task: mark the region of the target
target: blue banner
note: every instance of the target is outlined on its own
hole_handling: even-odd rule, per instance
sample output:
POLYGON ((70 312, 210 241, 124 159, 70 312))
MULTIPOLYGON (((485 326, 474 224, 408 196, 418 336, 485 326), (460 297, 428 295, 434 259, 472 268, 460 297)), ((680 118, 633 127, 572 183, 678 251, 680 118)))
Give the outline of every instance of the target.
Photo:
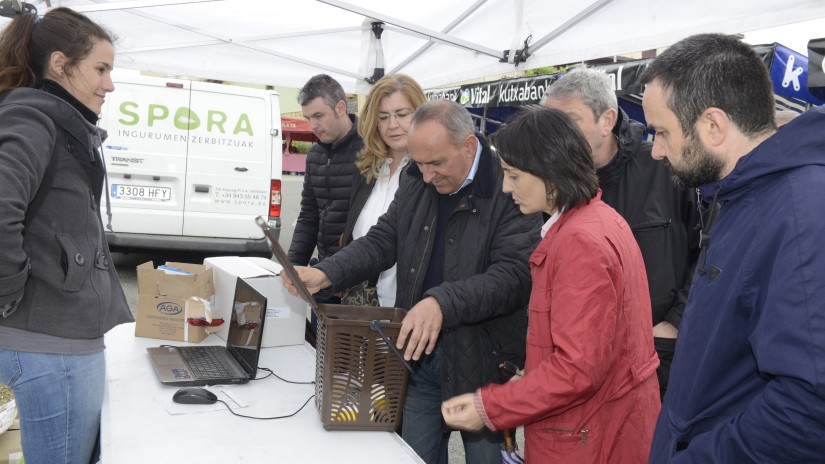
POLYGON ((773 86, 774 93, 785 98, 800 100, 804 102, 819 105, 824 103, 812 95, 808 88, 808 58, 780 44, 775 44, 774 52, 769 71, 773 86))

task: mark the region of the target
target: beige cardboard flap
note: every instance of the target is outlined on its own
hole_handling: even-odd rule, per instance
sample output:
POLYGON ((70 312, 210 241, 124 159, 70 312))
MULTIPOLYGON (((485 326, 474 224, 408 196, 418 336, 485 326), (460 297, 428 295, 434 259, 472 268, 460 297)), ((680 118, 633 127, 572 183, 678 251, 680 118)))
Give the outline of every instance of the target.
POLYGON ((212 313, 211 306, 208 301, 198 297, 189 297, 185 303, 185 309, 187 318, 200 319, 204 319, 208 322, 212 323, 212 313))
MULTIPOLYGON (((173 275, 167 275, 163 274, 157 279, 155 287, 155 296, 180 297, 184 297, 195 292, 199 293, 195 284, 195 276, 173 275)), ((162 273, 164 271, 158 271, 162 273)))
POLYGON ((193 295, 209 299, 214 293, 212 270, 207 268, 202 265, 172 262, 167 262, 166 266, 175 268, 192 273, 192 275, 168 274, 162 270, 154 269, 153 262, 147 262, 137 267, 139 293, 150 293, 156 297, 169 297, 186 298, 193 295))

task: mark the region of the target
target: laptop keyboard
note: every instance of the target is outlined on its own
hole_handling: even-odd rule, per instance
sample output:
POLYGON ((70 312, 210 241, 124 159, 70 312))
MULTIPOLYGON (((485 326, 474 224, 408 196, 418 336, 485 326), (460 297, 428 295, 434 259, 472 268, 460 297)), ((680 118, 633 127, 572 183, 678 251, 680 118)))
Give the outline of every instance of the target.
POLYGON ((178 348, 181 355, 196 379, 223 379, 233 377, 233 375, 225 364, 225 359, 223 355, 225 347, 216 346, 203 346, 192 349, 178 348))

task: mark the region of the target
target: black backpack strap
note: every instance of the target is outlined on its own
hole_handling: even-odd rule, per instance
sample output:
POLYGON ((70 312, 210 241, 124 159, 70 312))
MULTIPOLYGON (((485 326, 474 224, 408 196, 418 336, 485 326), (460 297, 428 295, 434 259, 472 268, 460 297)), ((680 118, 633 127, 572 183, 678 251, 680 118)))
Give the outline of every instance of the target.
MULTIPOLYGON (((24 227, 24 232, 38 212, 50 190, 56 173, 57 163, 57 157, 55 154, 55 149, 53 149, 47 166, 35 196, 29 204, 23 223, 24 227)), ((56 148, 58 144, 57 138, 55 141, 55 148, 56 148)))
MULTIPOLYGON (((24 234, 26 228, 31 222, 41 207, 52 186, 57 166, 57 157, 55 154, 59 139, 56 135, 55 142, 53 149, 43 177, 34 198, 29 204, 26 213, 23 223, 24 227, 24 234)), ((0 93, 0 103, 2 103, 9 94, 8 90, 7 92, 0 93)))

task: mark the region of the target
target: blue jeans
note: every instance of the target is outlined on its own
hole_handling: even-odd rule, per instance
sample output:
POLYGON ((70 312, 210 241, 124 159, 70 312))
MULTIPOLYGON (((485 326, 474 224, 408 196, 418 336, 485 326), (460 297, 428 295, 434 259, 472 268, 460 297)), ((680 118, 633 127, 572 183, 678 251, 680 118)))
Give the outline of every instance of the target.
MULTIPOLYGON (((441 377, 442 363, 441 344, 439 343, 431 355, 424 355, 414 366, 414 373, 410 377, 403 410, 402 437, 409 446, 428 464, 446 464, 448 460, 448 445, 451 432, 444 423, 441 411, 441 377)), ((501 464, 501 451, 502 435, 485 430, 479 433, 461 432, 466 462, 476 464, 501 464)))
POLYGON ((85 355, 61 355, 23 352, 0 349, 0 381, 10 386, 14 393, 19 415, 24 459, 27 464, 82 464, 97 461, 99 428, 105 381, 105 360, 103 352, 85 355))

